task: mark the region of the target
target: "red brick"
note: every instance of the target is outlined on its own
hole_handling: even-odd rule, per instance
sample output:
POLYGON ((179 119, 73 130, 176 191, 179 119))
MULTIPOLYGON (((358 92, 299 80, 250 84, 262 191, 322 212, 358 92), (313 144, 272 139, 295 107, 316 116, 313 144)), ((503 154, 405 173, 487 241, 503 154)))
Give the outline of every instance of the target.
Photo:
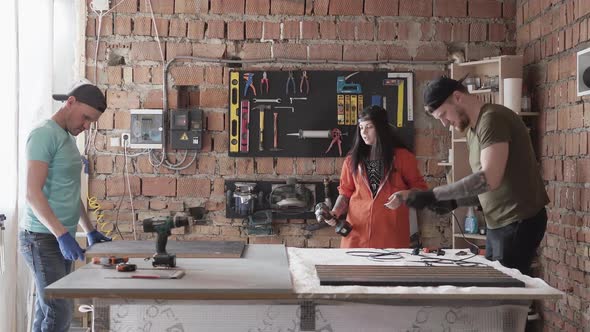
POLYGON ((170 75, 173 79, 176 86, 184 86, 199 85, 204 81, 203 68, 194 66, 176 66, 170 68, 170 75))
POLYGON ((236 173, 240 175, 253 175, 254 173, 254 160, 251 158, 236 158, 236 173))
POLYGON ((229 148, 229 141, 228 134, 224 132, 216 132, 211 134, 213 149, 213 151, 218 152, 227 153, 229 148))
POLYGON ((314 160, 313 158, 297 158, 296 163, 296 174, 301 175, 312 175, 315 169, 314 160))
POLYGON ((432 17, 433 11, 432 0, 400 0, 399 7, 399 16, 413 16, 432 17))
POLYGON ((283 23, 283 26, 282 39, 299 39, 300 35, 300 22, 298 21, 287 21, 283 23))
POLYGON ((407 21, 409 22, 399 22, 398 24, 397 39, 402 40, 407 40, 416 41, 421 39, 422 33, 421 28, 421 24, 417 22, 407 21))
POLYGON ((256 167, 256 173, 259 174, 273 174, 274 172, 274 162, 273 158, 269 157, 258 157, 255 159, 256 167))
POLYGON ((332 21, 322 21, 318 24, 320 24, 320 37, 325 40, 333 40, 337 38, 336 30, 337 31, 336 23, 332 21))
POLYGON ((221 131, 225 130, 225 126, 226 122, 225 117, 225 113, 221 112, 206 112, 205 116, 206 122, 206 128, 204 129, 211 131, 221 131))
POLYGON ((468 42, 469 40, 469 24, 465 23, 455 23, 453 24, 452 33, 452 41, 457 42, 468 42))
MULTIPOLYGON (((143 42, 133 42, 131 45, 131 49, 130 58, 133 60, 146 60, 161 61, 162 59, 159 46, 157 42, 152 42, 147 41, 143 42)), ((163 52, 165 52, 166 45, 162 43, 161 47, 163 52)))
POLYGON ((309 46, 309 54, 310 60, 336 60, 334 61, 342 60, 343 54, 342 55, 343 50, 343 46, 334 44, 314 44, 309 46))
POLYGON ((115 109, 122 108, 128 109, 133 108, 139 108, 139 97, 137 92, 130 92, 122 91, 108 90, 106 95, 107 99, 107 107, 115 109))
POLYGON ((434 29, 434 24, 429 22, 425 22, 420 24, 421 35, 420 40, 423 41, 431 41, 433 38, 435 32, 434 29))
POLYGON ((375 36, 374 26, 375 28, 375 26, 373 22, 359 22, 357 25, 357 39, 360 40, 373 40, 375 36))
POLYGON ((555 176, 555 172, 554 167, 555 163, 553 159, 544 159, 542 162, 543 179, 547 181, 551 181, 554 180, 555 176))
POLYGON ((470 42, 481 41, 485 41, 487 38, 487 24, 483 23, 471 23, 470 26, 470 33, 469 40, 470 42))
POLYGON ((151 35, 151 29, 152 23, 151 18, 147 17, 134 17, 133 20, 133 34, 136 35, 151 35))
POLYGON ((187 22, 183 20, 179 19, 171 19, 170 22, 169 33, 168 35, 172 37, 186 37, 187 33, 187 22))
POLYGON ((304 39, 318 39, 319 37, 319 24, 318 22, 310 21, 303 21, 302 24, 302 34, 301 38, 304 39))
POLYGON ((318 16, 324 16, 328 14, 328 12, 330 0, 314 0, 313 3, 313 13, 318 16))
POLYGON ((150 67, 142 66, 134 66, 133 69, 133 82, 137 84, 151 83, 150 82, 151 77, 150 72, 150 67))
POLYGON ((506 18, 511 19, 515 18, 516 14, 516 8, 515 1, 513 0, 505 0, 503 3, 503 11, 502 9, 503 17, 506 18))
POLYGON ((219 175, 234 175, 235 173, 235 160, 236 158, 224 156, 219 156, 217 159, 217 164, 219 168, 219 175))
POLYGON ((170 23, 168 19, 155 18, 155 26, 152 21, 151 34, 152 36, 156 36, 163 37, 168 36, 169 30, 169 25, 170 23))
POLYGON ((264 22, 263 29, 263 39, 267 40, 272 39, 280 39, 281 27, 280 23, 276 22, 264 22))
POLYGON ((197 165, 198 173, 201 174, 215 174, 216 161, 215 157, 206 155, 202 155, 197 158, 197 165))
MULTIPOLYGON (((130 194, 127 190, 127 182, 126 178, 122 177, 110 177, 106 179, 106 187, 107 197, 128 195, 130 194)), ((139 177, 135 176, 129 176, 129 182, 131 189, 131 194, 135 196, 139 196, 141 189, 141 181, 139 177)))
POLYGON ((245 0, 216 0, 214 1, 210 1, 211 7, 210 12, 216 14, 244 14, 245 6, 245 0))
POLYGON ((305 0, 271 0, 271 15, 304 15, 305 4, 305 0))
POLYGON ((388 45, 378 45, 378 60, 411 60, 411 56, 410 56, 407 48, 402 46, 388 45))
POLYGON ((192 54, 192 46, 190 43, 182 42, 178 43, 172 42, 168 42, 167 41, 165 51, 166 49, 166 58, 167 60, 171 60, 178 56, 191 56, 192 54))
POLYGON ((228 103, 227 89, 220 89, 210 88, 208 89, 201 90, 201 94, 200 99, 202 107, 209 107, 216 108, 227 107, 228 103))
POLYGON ((294 44, 288 43, 290 44, 274 44, 273 49, 273 53, 274 57, 279 59, 281 58, 300 59, 304 60, 307 59, 307 45, 299 44, 294 44))
POLYGON ((208 13, 208 0, 175 0, 175 4, 174 11, 175 13, 186 14, 193 14, 208 13))
POLYGON ((364 9, 365 15, 382 16, 399 16, 399 0, 391 0, 387 1, 377 0, 365 0, 365 5, 364 9))
POLYGON ((130 35, 131 33, 131 18, 129 17, 122 17, 118 16, 115 18, 114 33, 114 34, 119 35, 130 35))
POLYGON ((85 35, 88 37, 95 37, 96 35, 96 26, 97 22, 96 22, 95 18, 87 16, 86 23, 86 28, 85 35))
POLYGON ((142 194, 145 196, 176 196, 176 179, 172 178, 159 176, 159 177, 147 177, 142 178, 142 194))
POLYGON ((434 9, 433 16, 444 17, 444 18, 451 17, 467 17, 467 0, 434 0, 434 9))
POLYGON ((495 23, 491 23, 490 25, 489 23, 489 41, 496 42, 504 41, 506 38, 506 30, 504 24, 495 23))
POLYGON ((395 22, 383 21, 378 23, 378 33, 377 38, 380 40, 393 40, 396 38, 397 32, 397 23, 395 22))
POLYGON ((193 44, 192 54, 196 57, 217 58, 223 58, 226 51, 226 47, 225 44, 193 44))
POLYGON ((281 158, 277 158, 276 169, 277 174, 280 175, 292 175, 294 171, 294 162, 293 158, 289 158, 279 157, 281 158))
POLYGON ((100 156, 96 156, 96 160, 94 168, 94 171, 99 174, 111 174, 113 171, 113 161, 111 156, 105 155, 98 155, 100 156))
POLYGON ((221 85, 223 82, 223 69, 222 67, 214 66, 207 66, 205 69, 205 76, 206 80, 205 80, 207 83, 221 85))
POLYGON ((249 43, 243 45, 242 52, 242 59, 246 60, 255 59, 266 59, 271 57, 271 45, 266 43, 249 43))
POLYGON ((452 41, 452 24, 450 23, 436 23, 435 27, 435 31, 434 40, 437 41, 448 42, 452 41))
POLYGON ((329 15, 362 15, 363 11, 363 0, 340 0, 336 1, 329 1, 329 15))
POLYGON ((138 5, 137 0, 112 0, 111 3, 111 7, 109 8, 113 9, 113 12, 122 13, 136 13, 138 8, 138 5))
MULTIPOLYGON (((106 187, 105 183, 106 183, 104 179, 89 179, 88 190, 89 190, 88 195, 91 197, 96 197, 97 199, 101 199, 105 197, 106 191, 106 187)), ((100 204, 103 205, 104 207, 104 204, 100 204)))
POLYGON ((338 39, 343 40, 354 40, 355 38, 355 28, 356 24, 354 22, 348 21, 343 21, 345 22, 341 22, 337 25, 338 33, 338 39))
POLYGON ((206 29, 206 33, 205 33, 207 38, 214 38, 221 39, 225 38, 225 24, 223 21, 219 20, 212 20, 207 22, 206 29))
POLYGON ((319 158, 315 160, 316 164, 316 174, 321 175, 333 175, 335 174, 335 170, 334 159, 332 158, 319 158))
POLYGON ((250 21, 246 22, 245 27, 246 39, 261 39, 262 37, 263 23, 258 21, 250 21))
POLYGON ((494 0, 469 0, 469 16, 476 18, 502 18, 502 11, 501 2, 494 0))
POLYGON ((447 51, 445 45, 439 45, 432 43, 432 44, 420 46, 417 50, 416 57, 415 55, 414 60, 445 60, 447 51))
POLYGON ((177 181, 177 197, 195 197, 206 198, 210 197, 211 193, 211 181, 208 179, 184 178, 179 178, 177 181))
POLYGON ((205 27, 205 23, 202 21, 191 21, 188 23, 187 36, 188 38, 193 39, 203 39, 204 35, 205 27))
MULTIPOLYGON (((104 16, 102 20, 102 24, 100 26, 100 36, 108 36, 113 34, 113 21, 111 16, 104 16)), ((97 34, 98 32, 99 25, 97 19, 97 34)))
MULTIPOLYGON (((173 14, 174 12, 174 0, 160 0, 158 1, 150 1, 153 12, 159 14, 173 14)), ((140 1, 140 11, 149 13, 150 9, 148 4, 146 4, 146 1, 140 1)))
POLYGON ((579 137, 579 153, 580 155, 584 155, 588 154, 588 132, 580 132, 582 133, 578 133, 579 137))
POLYGON ((113 129, 114 121, 113 122, 114 116, 114 111, 109 109, 108 109, 103 112, 97 123, 98 129, 113 129))
POLYGON ((230 40, 244 40, 244 22, 240 21, 233 21, 228 23, 228 35, 227 39, 230 40))
POLYGON ((344 45, 343 54, 343 61, 372 61, 377 60, 377 48, 371 47, 373 48, 368 48, 364 45, 344 45))
POLYGON ((270 5, 270 0, 246 0, 246 5, 245 9, 247 14, 269 15, 270 5))
POLYGON ((107 69, 108 83, 114 85, 120 85, 122 82, 122 67, 120 66, 108 66, 107 69))
POLYGON ((149 200, 149 208, 152 210, 157 210, 155 211, 167 209, 166 208, 167 206, 167 202, 160 199, 149 200))

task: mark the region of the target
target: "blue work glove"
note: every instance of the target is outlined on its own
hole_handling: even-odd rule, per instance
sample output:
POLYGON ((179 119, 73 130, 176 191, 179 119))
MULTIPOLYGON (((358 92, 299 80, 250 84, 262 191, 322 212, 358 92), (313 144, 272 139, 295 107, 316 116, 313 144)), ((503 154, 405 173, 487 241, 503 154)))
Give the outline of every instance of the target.
POLYGON ((422 191, 413 190, 409 193, 405 202, 407 206, 420 210, 437 202, 434 194, 432 190, 422 191))
POLYGON ((98 243, 112 241, 112 238, 106 236, 100 232, 96 230, 90 231, 92 232, 87 233, 87 237, 88 241, 90 247, 91 246, 96 243, 98 243))
POLYGON ((57 238, 59 244, 60 250, 64 258, 68 260, 74 261, 78 259, 84 262, 84 251, 70 234, 68 231, 57 238))

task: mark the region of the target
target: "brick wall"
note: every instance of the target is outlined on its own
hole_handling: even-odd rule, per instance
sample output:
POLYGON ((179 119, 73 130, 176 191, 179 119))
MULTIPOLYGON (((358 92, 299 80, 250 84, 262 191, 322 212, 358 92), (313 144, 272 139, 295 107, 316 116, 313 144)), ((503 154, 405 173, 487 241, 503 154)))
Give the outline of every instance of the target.
POLYGON ((551 285, 565 292, 566 296, 561 301, 544 303, 545 331, 586 331, 590 325, 590 262, 589 258, 590 238, 590 188, 590 160, 588 156, 588 140, 590 121, 590 99, 576 97, 576 52, 589 46, 590 0, 518 0, 516 16, 518 53, 524 55, 526 65, 525 70, 527 85, 531 91, 534 109, 541 112, 538 129, 541 134, 538 146, 540 153, 543 173, 550 199, 548 229, 542 245, 541 266, 541 277, 551 285))
MULTIPOLYGON (((94 63, 98 66, 96 78, 99 86, 106 90, 108 109, 100 120, 96 143, 97 148, 120 153, 122 148, 109 147, 110 137, 116 137, 129 128, 129 108, 162 108, 162 53, 167 61, 179 55, 227 59, 294 58, 305 60, 344 60, 348 61, 397 60, 439 61, 435 63, 368 65, 308 65, 305 69, 382 70, 412 70, 415 74, 416 152, 422 171, 432 186, 444 182, 444 170, 436 164, 446 158, 450 138, 449 132, 421 113, 421 89, 426 81, 444 73, 446 68, 439 62, 446 61, 450 51, 463 50, 468 60, 503 54, 515 54, 515 0, 224 0, 210 1, 188 0, 151 0, 156 20, 153 24, 146 0, 113 0, 111 6, 121 4, 102 19, 98 57, 94 57, 98 28, 97 15, 89 9, 87 17, 87 78, 94 80, 94 63), (156 39, 156 31, 160 38, 161 51, 156 39)), ((338 178, 343 158, 228 158, 227 121, 228 69, 221 64, 189 63, 181 67, 173 67, 170 74, 169 107, 175 108, 178 97, 177 86, 188 85, 190 105, 204 109, 206 119, 203 150, 199 154, 196 163, 181 171, 171 171, 162 167, 154 170, 146 155, 129 158, 130 186, 135 199, 134 210, 138 219, 199 206, 206 206, 209 223, 177 237, 185 239, 213 238, 247 240, 251 243, 271 242, 303 247, 334 247, 340 244, 332 229, 325 229, 310 236, 301 230, 302 220, 278 221, 277 235, 269 237, 248 237, 240 231, 240 221, 224 218, 224 179, 240 177, 266 179, 284 179, 289 176, 318 181, 327 176, 338 178)), ((123 195, 125 188, 122 176, 124 161, 120 155, 92 154, 91 159, 90 193, 97 197, 105 212, 105 220, 118 218, 122 231, 131 232, 131 205, 123 195)), ((449 219, 444 217, 440 222, 420 222, 423 238, 428 245, 450 244, 449 219)), ((283 63, 279 60, 267 66, 276 69, 302 68, 299 64, 283 63)), ((432 214, 419 215, 420 221, 433 219, 432 214)), ((255 70, 264 65, 249 65, 255 70)), ((172 159, 181 157, 171 153, 172 159)))

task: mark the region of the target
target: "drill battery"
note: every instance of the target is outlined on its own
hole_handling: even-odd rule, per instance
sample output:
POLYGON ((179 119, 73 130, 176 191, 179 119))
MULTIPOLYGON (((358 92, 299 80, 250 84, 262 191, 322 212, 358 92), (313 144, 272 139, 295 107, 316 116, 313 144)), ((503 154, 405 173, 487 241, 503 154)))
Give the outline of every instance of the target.
POLYGON ((121 263, 127 263, 129 259, 127 258, 129 257, 119 257, 111 256, 109 257, 93 257, 92 259, 92 263, 94 264, 98 264, 102 265, 106 267, 110 267, 121 263))

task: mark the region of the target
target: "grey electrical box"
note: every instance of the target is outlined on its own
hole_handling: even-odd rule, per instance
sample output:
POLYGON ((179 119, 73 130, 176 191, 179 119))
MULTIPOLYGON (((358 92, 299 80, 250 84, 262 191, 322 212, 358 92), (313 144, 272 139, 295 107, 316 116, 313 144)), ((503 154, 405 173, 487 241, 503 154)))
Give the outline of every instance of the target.
POLYGON ((172 149, 185 150, 200 150, 202 146, 202 120, 203 112, 199 109, 180 109, 170 111, 170 145, 172 149))
POLYGON ((130 109, 130 148, 162 149, 163 114, 161 109, 130 109))
POLYGON ((576 72, 577 92, 577 96, 584 96, 590 94, 590 47, 583 50, 578 52, 577 53, 577 68, 576 72))

